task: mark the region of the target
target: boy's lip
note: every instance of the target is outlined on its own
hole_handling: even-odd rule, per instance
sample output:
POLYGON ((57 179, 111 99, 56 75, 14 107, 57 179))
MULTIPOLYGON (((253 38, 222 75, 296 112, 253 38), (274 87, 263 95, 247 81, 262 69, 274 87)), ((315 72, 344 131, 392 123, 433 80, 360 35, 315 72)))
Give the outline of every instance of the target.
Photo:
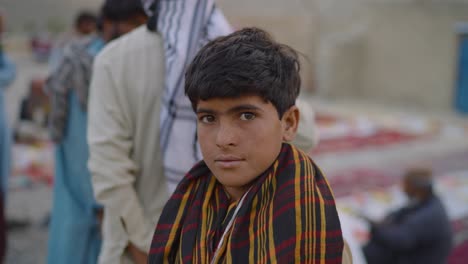
POLYGON ((221 168, 226 169, 232 168, 236 167, 240 165, 240 163, 244 161, 244 159, 238 156, 232 155, 217 155, 215 159, 215 164, 221 168))
POLYGON ((232 161, 240 161, 244 160, 244 159, 240 157, 235 155, 226 154, 222 154, 215 157, 215 162, 219 161, 223 162, 232 161))

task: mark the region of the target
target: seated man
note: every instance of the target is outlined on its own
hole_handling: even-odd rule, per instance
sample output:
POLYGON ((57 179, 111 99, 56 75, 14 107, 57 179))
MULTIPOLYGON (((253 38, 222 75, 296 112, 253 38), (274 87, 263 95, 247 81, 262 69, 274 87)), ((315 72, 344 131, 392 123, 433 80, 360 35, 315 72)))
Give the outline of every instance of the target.
POLYGON ((369 264, 441 264, 446 263, 452 244, 450 223, 445 210, 439 198, 434 194, 432 184, 432 174, 430 170, 418 168, 408 170, 403 181, 403 189, 409 199, 409 204, 386 217, 382 222, 378 223, 370 221, 371 225, 371 238, 368 244, 364 248, 364 254, 369 264))
POLYGON ((299 109, 294 105, 300 90, 299 62, 296 52, 288 46, 275 42, 266 32, 255 28, 248 28, 214 40, 201 49, 187 70, 185 90, 198 117, 198 137, 204 160, 193 167, 185 176, 164 208, 155 232, 150 252, 150 263, 342 263, 343 241, 340 224, 331 189, 320 170, 306 154, 286 142, 294 140, 299 120, 299 109))
POLYGON ((50 106, 49 99, 43 90, 45 81, 43 78, 33 78, 30 83, 29 90, 27 94, 23 98, 20 105, 19 118, 15 126, 15 130, 14 134, 16 142, 26 143, 30 143, 32 144, 39 141, 47 140, 48 138, 47 123, 50 106))

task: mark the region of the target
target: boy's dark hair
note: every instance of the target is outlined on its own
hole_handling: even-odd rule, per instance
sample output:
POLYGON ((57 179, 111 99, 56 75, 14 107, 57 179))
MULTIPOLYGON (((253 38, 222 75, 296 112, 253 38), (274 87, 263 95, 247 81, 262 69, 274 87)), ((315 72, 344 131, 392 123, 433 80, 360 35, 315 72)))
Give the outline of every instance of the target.
POLYGON ((185 92, 190 99, 195 111, 199 100, 207 100, 213 98, 234 98, 246 95, 257 95, 273 104, 278 112, 280 118, 293 105, 300 91, 301 80, 299 72, 300 68, 297 52, 288 46, 276 42, 266 31, 256 28, 245 28, 226 36, 220 37, 210 42, 200 50, 188 68, 185 77, 185 92))
POLYGON ((85 23, 97 23, 97 17, 92 12, 86 11, 81 11, 77 16, 75 20, 75 27, 77 27, 82 24, 85 23))
POLYGON ((126 20, 131 19, 136 16, 141 15, 146 16, 143 5, 141 0, 106 0, 101 9, 101 18, 106 19, 113 21, 122 21, 126 20))

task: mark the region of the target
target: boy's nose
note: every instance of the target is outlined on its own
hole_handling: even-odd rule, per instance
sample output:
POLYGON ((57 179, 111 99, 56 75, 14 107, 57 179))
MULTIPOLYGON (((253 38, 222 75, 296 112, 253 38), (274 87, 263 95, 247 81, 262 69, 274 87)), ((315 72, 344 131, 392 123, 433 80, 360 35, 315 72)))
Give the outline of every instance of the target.
POLYGON ((216 145, 221 148, 238 145, 237 144, 237 139, 235 129, 231 126, 227 124, 220 124, 217 132, 216 139, 216 145))

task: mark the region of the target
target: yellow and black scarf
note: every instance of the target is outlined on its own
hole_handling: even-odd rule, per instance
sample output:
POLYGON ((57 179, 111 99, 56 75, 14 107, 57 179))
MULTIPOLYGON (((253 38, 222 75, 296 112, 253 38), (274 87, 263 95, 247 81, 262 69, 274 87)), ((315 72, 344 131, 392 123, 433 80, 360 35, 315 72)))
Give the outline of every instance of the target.
POLYGON ((216 263, 314 263, 321 264, 342 263, 343 242, 342 233, 333 195, 326 180, 318 168, 307 155, 289 144, 283 144, 281 152, 276 161, 254 181, 250 189, 240 202, 230 204, 229 199, 220 183, 216 179, 203 161, 193 167, 179 185, 164 209, 156 229, 150 251, 150 264, 163 263, 197 263, 201 264, 216 263), (226 228, 226 236, 221 239, 226 228), (232 225, 228 224, 232 218, 232 225))

